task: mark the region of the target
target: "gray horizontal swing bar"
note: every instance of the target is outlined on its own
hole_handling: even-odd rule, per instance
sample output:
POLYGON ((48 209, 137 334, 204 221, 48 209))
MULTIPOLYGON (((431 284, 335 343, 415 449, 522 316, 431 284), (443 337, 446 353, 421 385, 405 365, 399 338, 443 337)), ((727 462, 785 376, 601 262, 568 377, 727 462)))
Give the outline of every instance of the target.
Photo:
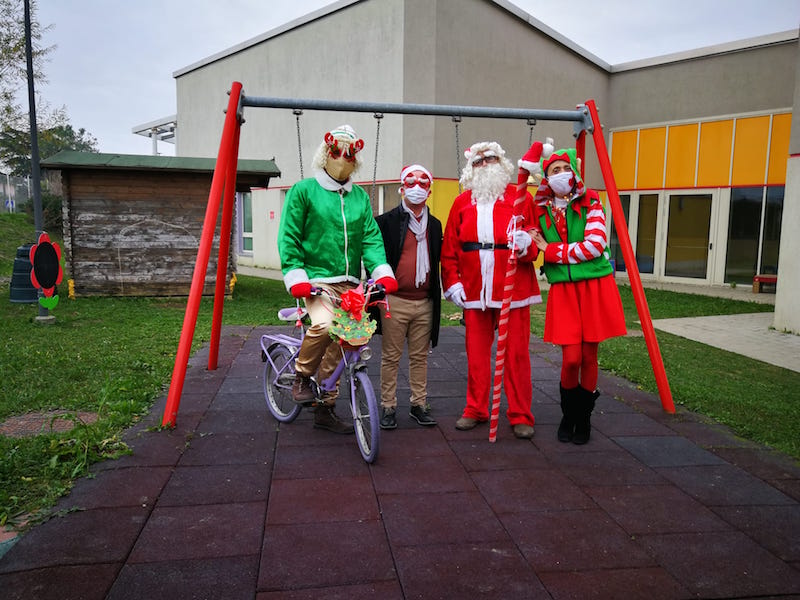
POLYGON ((581 123, 584 130, 592 131, 591 117, 587 108, 583 104, 574 110, 523 109, 517 108, 447 105, 372 103, 337 101, 327 100, 249 96, 243 95, 239 106, 357 112, 453 116, 518 119, 531 119, 557 121, 571 121, 581 123))

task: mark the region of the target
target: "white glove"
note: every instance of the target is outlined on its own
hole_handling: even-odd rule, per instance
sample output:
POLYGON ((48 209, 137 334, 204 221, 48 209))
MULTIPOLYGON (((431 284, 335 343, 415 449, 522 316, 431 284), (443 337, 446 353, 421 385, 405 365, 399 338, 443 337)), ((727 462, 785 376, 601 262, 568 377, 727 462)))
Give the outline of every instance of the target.
POLYGON ((532 239, 530 235, 526 232, 521 230, 513 231, 512 237, 514 246, 515 246, 518 256, 523 256, 527 253, 528 247, 532 244, 532 239))
POLYGON ((460 308, 465 308, 466 299, 463 284, 459 282, 452 285, 444 294, 445 298, 453 303, 460 308))

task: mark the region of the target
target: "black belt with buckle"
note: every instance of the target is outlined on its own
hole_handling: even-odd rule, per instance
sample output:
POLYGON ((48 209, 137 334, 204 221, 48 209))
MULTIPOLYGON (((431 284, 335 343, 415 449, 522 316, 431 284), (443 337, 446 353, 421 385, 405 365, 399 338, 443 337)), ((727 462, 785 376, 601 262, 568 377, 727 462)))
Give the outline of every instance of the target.
POLYGON ((462 251, 469 252, 467 251, 488 250, 508 250, 508 246, 505 244, 493 244, 489 243, 469 242, 462 242, 462 251))

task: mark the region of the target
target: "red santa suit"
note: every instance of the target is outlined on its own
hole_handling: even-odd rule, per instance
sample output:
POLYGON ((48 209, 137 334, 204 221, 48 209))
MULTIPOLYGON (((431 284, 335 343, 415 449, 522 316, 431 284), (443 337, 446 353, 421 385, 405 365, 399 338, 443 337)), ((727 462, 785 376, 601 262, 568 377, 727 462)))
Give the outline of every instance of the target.
MULTIPOLYGON (((503 196, 490 203, 475 203, 470 190, 459 195, 452 206, 445 229, 441 258, 442 289, 449 290, 461 282, 465 291, 464 312, 468 376, 467 402, 462 416, 482 421, 488 421, 491 384, 491 349, 503 299, 503 291, 509 256, 508 226, 515 213, 516 187, 508 184, 503 196)), ((534 418, 531 412, 532 390, 529 348, 531 304, 541 303, 541 296, 533 264, 537 250, 533 245, 518 259, 509 316, 504 375, 504 387, 508 401, 507 417, 512 426, 520 423, 534 425, 534 418)), ((526 194, 526 198, 516 212, 523 217, 516 229, 523 229, 533 224, 533 206, 530 194, 526 194)))

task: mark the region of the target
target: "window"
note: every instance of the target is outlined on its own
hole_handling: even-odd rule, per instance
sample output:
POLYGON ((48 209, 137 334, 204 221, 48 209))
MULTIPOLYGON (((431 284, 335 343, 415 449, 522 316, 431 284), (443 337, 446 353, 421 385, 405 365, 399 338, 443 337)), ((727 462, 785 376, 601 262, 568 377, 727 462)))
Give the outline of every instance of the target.
POLYGON ((242 253, 249 254, 253 252, 253 229, 252 206, 252 192, 237 193, 238 201, 238 205, 240 240, 240 250, 242 253))
POLYGON ((725 283, 732 282, 750 284, 756 272, 763 191, 763 187, 744 187, 731 189, 730 212, 728 227, 728 237, 725 270, 725 283))

